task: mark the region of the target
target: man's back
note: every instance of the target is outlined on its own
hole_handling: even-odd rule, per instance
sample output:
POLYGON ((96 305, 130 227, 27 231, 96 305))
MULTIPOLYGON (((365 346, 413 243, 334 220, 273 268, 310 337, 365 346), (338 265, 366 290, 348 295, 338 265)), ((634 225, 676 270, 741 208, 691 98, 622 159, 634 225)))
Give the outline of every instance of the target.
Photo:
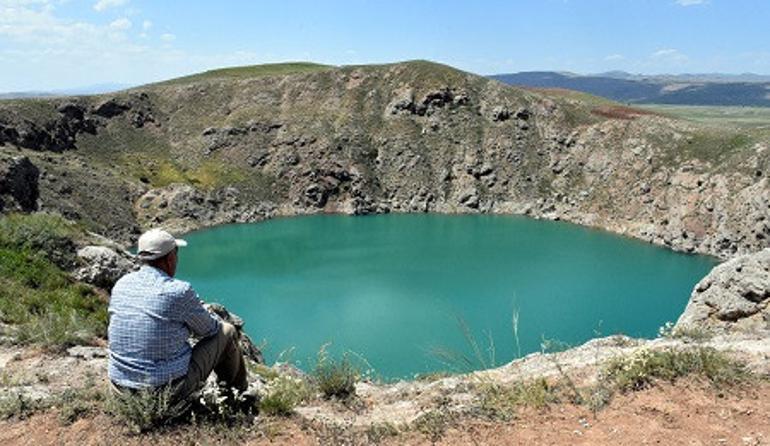
POLYGON ((138 271, 126 275, 117 282, 113 289, 109 307, 110 321, 108 334, 110 346, 109 377, 117 385, 131 388, 154 387, 165 384, 186 374, 191 354, 191 348, 187 341, 191 332, 197 337, 205 337, 216 333, 220 325, 202 306, 196 294, 188 283, 171 278, 161 270, 145 265, 138 271))

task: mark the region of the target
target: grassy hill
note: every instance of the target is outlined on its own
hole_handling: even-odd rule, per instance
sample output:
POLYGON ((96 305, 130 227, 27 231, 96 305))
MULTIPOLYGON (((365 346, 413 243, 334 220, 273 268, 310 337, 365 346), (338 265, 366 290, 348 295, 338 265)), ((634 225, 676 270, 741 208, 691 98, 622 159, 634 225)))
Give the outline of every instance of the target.
POLYGON ((307 62, 291 62, 287 63, 265 64, 248 66, 232 67, 211 70, 143 86, 137 89, 146 88, 153 85, 177 85, 209 80, 229 80, 245 79, 263 76, 279 76, 304 73, 308 73, 335 68, 331 66, 318 64, 307 62))

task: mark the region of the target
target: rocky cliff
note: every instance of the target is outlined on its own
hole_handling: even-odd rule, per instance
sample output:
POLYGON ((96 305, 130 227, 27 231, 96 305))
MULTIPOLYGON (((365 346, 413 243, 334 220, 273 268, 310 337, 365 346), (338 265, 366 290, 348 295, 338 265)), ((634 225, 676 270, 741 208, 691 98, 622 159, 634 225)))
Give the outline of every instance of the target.
POLYGON ((3 209, 50 210, 86 223, 95 231, 128 243, 145 227, 161 224, 184 230, 221 223, 256 221, 274 216, 326 212, 357 214, 388 212, 515 213, 594 226, 685 251, 707 253, 725 258, 770 247, 769 135, 730 128, 713 129, 585 97, 536 94, 437 64, 420 61, 378 66, 316 67, 294 73, 273 74, 268 66, 209 73, 105 96, 0 102, 0 152, 5 160, 0 163, 0 196, 13 205, 3 209))
POLYGON ((770 275, 770 248, 754 254, 739 256, 716 267, 696 285, 684 312, 677 323, 677 327, 684 329, 694 328, 712 330, 726 329, 750 332, 770 330, 770 275))

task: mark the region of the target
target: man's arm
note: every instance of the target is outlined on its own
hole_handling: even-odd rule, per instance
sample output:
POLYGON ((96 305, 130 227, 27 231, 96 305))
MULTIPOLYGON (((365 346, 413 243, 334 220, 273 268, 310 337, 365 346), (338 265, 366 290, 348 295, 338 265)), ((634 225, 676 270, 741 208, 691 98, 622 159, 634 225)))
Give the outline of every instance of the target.
POLYGON ((213 335, 219 330, 220 324, 218 319, 203 307, 202 303, 198 295, 192 288, 188 286, 180 302, 183 316, 183 320, 193 334, 197 338, 205 338, 213 335))

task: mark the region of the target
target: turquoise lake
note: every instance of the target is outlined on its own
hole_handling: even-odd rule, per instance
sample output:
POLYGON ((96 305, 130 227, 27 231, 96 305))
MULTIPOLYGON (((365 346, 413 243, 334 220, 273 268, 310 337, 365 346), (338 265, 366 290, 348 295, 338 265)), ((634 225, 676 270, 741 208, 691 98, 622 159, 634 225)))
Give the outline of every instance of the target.
POLYGON ((366 359, 379 377, 390 379, 437 371, 461 371, 503 364, 519 356, 540 350, 543 340, 554 340, 563 345, 577 345, 593 337, 620 333, 641 337, 654 337, 662 324, 678 319, 693 287, 716 263, 713 258, 677 253, 636 240, 561 222, 541 221, 517 216, 402 214, 359 217, 324 215, 270 220, 262 223, 223 226, 187 234, 189 246, 180 251, 179 277, 190 282, 206 301, 219 301, 244 318, 247 332, 256 342, 267 341, 266 358, 271 364, 282 353, 301 367, 309 368, 322 344, 331 343, 331 352, 349 351, 366 359), (518 313, 518 344, 514 332, 513 315, 518 313))

